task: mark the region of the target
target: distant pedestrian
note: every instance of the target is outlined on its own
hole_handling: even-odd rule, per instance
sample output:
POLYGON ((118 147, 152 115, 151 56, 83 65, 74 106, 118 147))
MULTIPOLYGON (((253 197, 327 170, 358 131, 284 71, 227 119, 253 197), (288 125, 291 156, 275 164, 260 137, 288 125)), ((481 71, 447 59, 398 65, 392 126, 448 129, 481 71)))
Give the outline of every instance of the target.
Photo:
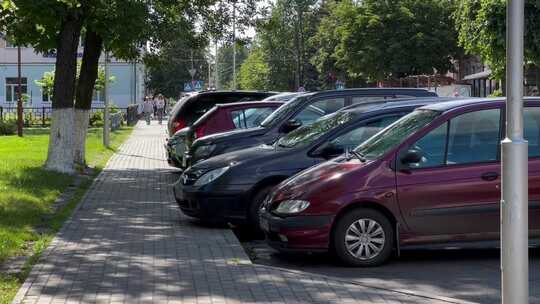
POLYGON ((150 125, 151 121, 151 117, 154 110, 154 104, 151 98, 150 97, 146 97, 143 106, 143 111, 147 125, 150 125))
POLYGON ((540 96, 540 93, 538 87, 533 87, 529 95, 530 96, 540 96))
POLYGON ((156 114, 158 118, 159 124, 163 124, 162 123, 165 107, 165 101, 163 95, 159 94, 156 100, 155 99, 156 114))

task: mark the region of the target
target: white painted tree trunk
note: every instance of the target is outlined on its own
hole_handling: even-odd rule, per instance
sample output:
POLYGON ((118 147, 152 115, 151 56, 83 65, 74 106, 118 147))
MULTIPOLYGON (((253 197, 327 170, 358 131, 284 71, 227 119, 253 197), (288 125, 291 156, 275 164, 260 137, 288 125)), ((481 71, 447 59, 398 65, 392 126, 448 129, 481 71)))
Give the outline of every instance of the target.
POLYGON ((79 109, 75 109, 74 112, 74 149, 74 161, 75 165, 84 167, 86 166, 85 153, 85 147, 86 143, 87 133, 89 122, 90 110, 79 109))
POLYGON ((51 131, 49 144, 48 157, 45 166, 46 169, 63 173, 71 174, 75 173, 74 160, 74 143, 73 139, 74 115, 74 108, 57 108, 52 110, 51 125, 51 131))

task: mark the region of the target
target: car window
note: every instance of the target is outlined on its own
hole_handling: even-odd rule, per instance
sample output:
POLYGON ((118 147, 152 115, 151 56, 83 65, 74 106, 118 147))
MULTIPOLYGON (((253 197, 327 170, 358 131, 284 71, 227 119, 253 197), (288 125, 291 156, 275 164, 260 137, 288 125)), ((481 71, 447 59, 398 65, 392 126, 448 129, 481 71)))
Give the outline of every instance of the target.
POLYGON ((312 123, 319 118, 328 114, 334 113, 345 106, 345 98, 333 98, 331 99, 324 99, 316 101, 312 103, 295 116, 294 118, 300 121, 304 125, 308 125, 312 123))
POLYGON ((421 109, 423 110, 417 110, 407 115, 393 124, 362 143, 355 150, 368 159, 377 159, 385 154, 389 151, 397 146, 413 134, 430 123, 440 115, 441 113, 437 111, 427 110, 421 109))
POLYGON ((337 127, 344 124, 354 118, 355 115, 351 112, 337 112, 324 117, 320 119, 308 126, 303 126, 291 132, 279 139, 276 143, 278 147, 290 148, 306 146, 337 127))
POLYGON ((275 110, 273 107, 267 107, 265 108, 256 108, 246 109, 231 111, 231 117, 236 129, 242 129, 253 128, 259 126, 262 121, 275 110))
POLYGON ((359 127, 349 131, 335 138, 331 142, 334 146, 341 147, 345 150, 354 148, 386 127, 400 118, 401 116, 395 115, 397 116, 390 116, 381 118, 367 123, 359 127))
POLYGON ((445 165, 450 165, 497 161, 498 149, 500 138, 500 109, 490 109, 466 113, 451 119, 445 123, 428 133, 410 147, 420 152, 422 156, 421 162, 409 165, 412 168, 422 168, 435 167, 445 165))
POLYGON ((431 131, 420 139, 416 143, 412 145, 412 148, 422 153, 422 160, 418 163, 410 164, 410 168, 419 168, 434 167, 443 165, 445 161, 446 143, 448 127, 448 123, 444 123, 444 124, 431 131))
POLYGON ((298 106, 305 101, 305 97, 300 96, 300 97, 295 98, 281 106, 265 119, 261 122, 260 126, 265 127, 270 127, 282 121, 294 113, 298 106))
POLYGON ((529 157, 540 157, 540 107, 526 107, 524 113, 524 138, 528 141, 529 157))
POLYGON ((472 112, 461 115, 450 120, 448 139, 447 157, 446 164, 463 164, 481 162, 497 161, 498 149, 500 138, 500 109, 491 109, 472 112))

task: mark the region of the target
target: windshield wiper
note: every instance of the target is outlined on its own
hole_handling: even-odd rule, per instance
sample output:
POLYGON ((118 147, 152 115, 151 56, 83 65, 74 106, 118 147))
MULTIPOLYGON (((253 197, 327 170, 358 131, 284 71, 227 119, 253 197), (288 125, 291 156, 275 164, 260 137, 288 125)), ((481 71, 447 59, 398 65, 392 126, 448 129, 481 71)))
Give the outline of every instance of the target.
POLYGON ((362 162, 363 162, 363 163, 367 161, 367 160, 364 155, 354 150, 351 150, 348 152, 357 158, 362 162))

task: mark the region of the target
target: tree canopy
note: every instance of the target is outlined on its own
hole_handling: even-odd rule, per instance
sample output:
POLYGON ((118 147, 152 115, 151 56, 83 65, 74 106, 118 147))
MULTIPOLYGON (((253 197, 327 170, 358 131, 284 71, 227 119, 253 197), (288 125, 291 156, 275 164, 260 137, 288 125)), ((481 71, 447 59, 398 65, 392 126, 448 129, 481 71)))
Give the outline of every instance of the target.
MULTIPOLYGON (((484 63, 488 64, 492 70, 492 76, 498 79, 504 78, 505 65, 506 61, 506 1, 502 0, 458 0, 456 9, 454 14, 454 18, 459 40, 459 44, 470 54, 480 55, 484 63)), ((540 27, 540 2, 536 0, 525 0, 525 29, 524 46, 525 50, 524 54, 526 63, 540 64, 540 37, 538 30, 540 27)))

